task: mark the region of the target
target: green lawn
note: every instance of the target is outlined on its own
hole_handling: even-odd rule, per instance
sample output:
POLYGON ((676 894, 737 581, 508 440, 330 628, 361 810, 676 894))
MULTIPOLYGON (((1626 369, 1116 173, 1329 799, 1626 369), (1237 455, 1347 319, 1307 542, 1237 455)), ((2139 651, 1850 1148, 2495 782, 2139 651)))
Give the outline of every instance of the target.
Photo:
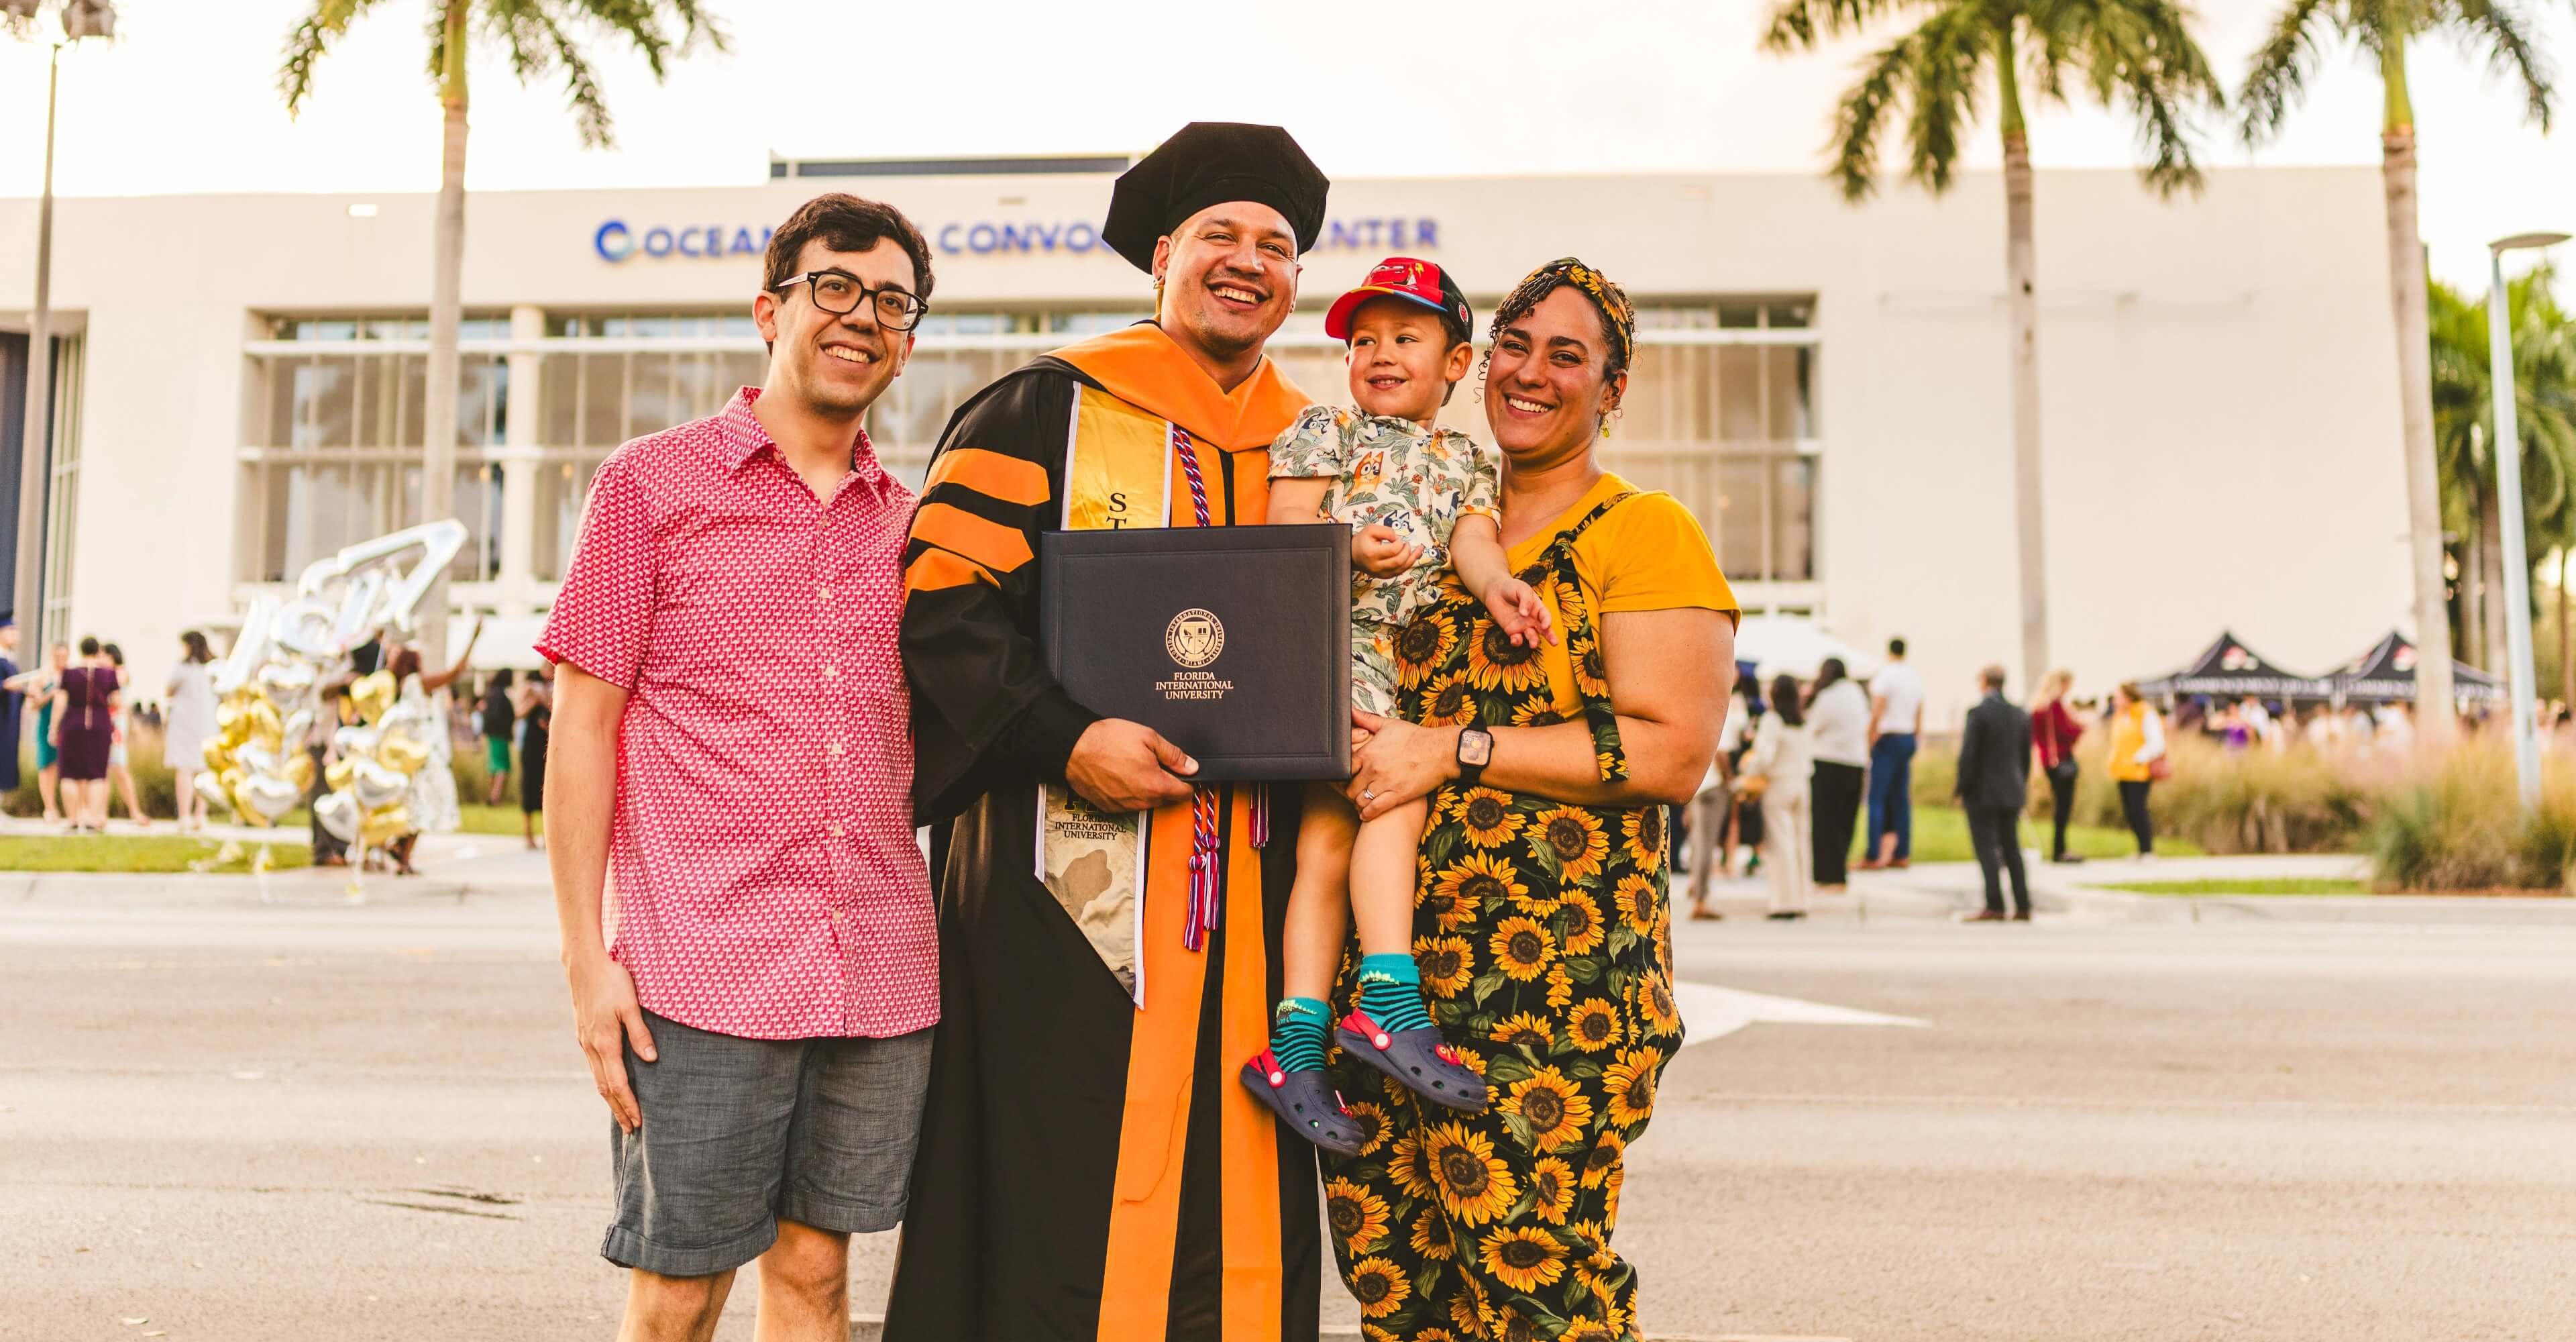
POLYGON ((2359 880, 2322 878, 2191 879, 2188 880, 2123 882, 2099 885, 2091 888, 2155 895, 2188 896, 2334 896, 2367 894, 2367 889, 2359 880))
MULTIPOLYGON (((518 835, 523 834, 523 813, 515 802, 499 806, 489 806, 478 803, 467 802, 461 806, 462 832, 475 834, 518 835)), ((542 830, 542 816, 538 826, 542 830)))
MULTIPOLYGON (((460 805, 463 833, 493 835, 522 835, 522 813, 515 804, 492 806, 468 802, 460 805)), ((302 833, 308 831, 310 823, 308 811, 298 807, 277 821, 278 828, 302 833)), ((542 832, 542 819, 538 825, 542 832)))
MULTIPOLYGON (((230 844, 218 840, 176 835, 49 835, 0 837, 0 871, 39 872, 179 873, 194 871, 237 874, 250 871, 262 844, 230 844)), ((267 844, 270 869, 300 868, 310 865, 311 851, 298 835, 267 844)))
MULTIPOLYGON (((1915 804, 1911 860, 1920 863, 1976 860, 1962 809, 1915 804)), ((2124 858, 2135 854, 2135 838, 2122 828, 2073 825, 2068 828, 2069 850, 2088 859, 2124 858)), ((2202 856, 2204 850, 2184 839, 2159 835, 2156 852, 2169 856, 2202 856)), ((2050 835, 2047 822, 2024 819, 2021 831, 2025 846, 2044 851, 2050 835)), ((1865 816, 1860 827, 1863 836, 1855 840, 1855 858, 1865 841, 1865 816)))

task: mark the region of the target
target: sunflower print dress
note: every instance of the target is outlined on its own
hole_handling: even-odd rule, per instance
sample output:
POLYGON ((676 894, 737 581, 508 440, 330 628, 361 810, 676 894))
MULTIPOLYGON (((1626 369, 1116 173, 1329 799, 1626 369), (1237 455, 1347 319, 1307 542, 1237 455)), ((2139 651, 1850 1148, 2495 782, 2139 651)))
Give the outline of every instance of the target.
MULTIPOLYGON (((1436 1023, 1489 1082, 1496 1102, 1479 1116, 1421 1103, 1363 1063, 1337 1058, 1336 1079, 1366 1139, 1357 1157, 1325 1156, 1328 1236, 1363 1318, 1363 1336, 1376 1342, 1554 1339, 1624 1342, 1639 1338, 1636 1273, 1610 1247, 1624 1174, 1623 1153, 1651 1118, 1659 1075, 1683 1037, 1671 985, 1664 807, 1596 808, 1454 783, 1440 789, 1421 850, 1414 948, 1436 1023)), ((1425 724, 1543 725, 1561 720, 1535 650, 1516 647, 1452 581, 1442 601, 1399 635, 1397 666, 1405 715, 1425 724)), ((1522 578, 1554 600, 1604 781, 1627 775, 1590 605, 1576 579, 1571 547, 1583 530, 1633 493, 1606 500, 1559 536, 1522 578)), ((1347 962, 1337 991, 1347 1011, 1356 976, 1347 962)))

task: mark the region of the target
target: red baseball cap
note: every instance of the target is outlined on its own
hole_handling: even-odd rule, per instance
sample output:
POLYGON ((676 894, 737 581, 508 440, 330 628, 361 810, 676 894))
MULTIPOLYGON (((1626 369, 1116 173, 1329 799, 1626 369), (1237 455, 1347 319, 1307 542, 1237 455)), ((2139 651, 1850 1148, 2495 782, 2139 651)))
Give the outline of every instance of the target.
POLYGON ((1326 314, 1324 328, 1329 338, 1348 340, 1351 315, 1364 302, 1381 295, 1410 299, 1439 313, 1453 328, 1453 337, 1464 340, 1472 334, 1473 322, 1471 308, 1452 278, 1436 263, 1405 257, 1390 257, 1375 266, 1361 285, 1338 298, 1326 314))

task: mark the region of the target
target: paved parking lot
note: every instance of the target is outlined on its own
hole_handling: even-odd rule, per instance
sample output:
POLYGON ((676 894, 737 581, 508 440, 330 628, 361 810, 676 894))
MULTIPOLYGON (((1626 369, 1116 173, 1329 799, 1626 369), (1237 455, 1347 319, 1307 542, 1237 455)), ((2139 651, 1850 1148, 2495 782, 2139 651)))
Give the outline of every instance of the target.
MULTIPOLYGON (((2547 927, 2108 923, 2044 917, 2034 926, 1964 927, 1898 900, 1797 924, 1683 924, 1677 958, 1697 1035, 1667 1072, 1655 1125, 1635 1149, 1619 1241, 1645 1272, 1646 1321, 1656 1333, 1882 1339, 2563 1338, 2576 1275, 2576 931, 2547 927)), ((622 1285, 595 1253, 606 1203, 604 1120, 572 1045, 543 895, 431 895, 380 883, 357 905, 314 883, 261 902, 246 888, 197 882, 86 893, 46 886, 0 905, 0 1335, 44 1339, 607 1338, 622 1285)), ((852 1298, 862 1311, 882 1300, 892 1236, 860 1245, 852 1298)), ((1328 1286, 1326 1319, 1347 1326, 1356 1315, 1328 1286)), ((723 1336, 749 1338, 749 1311, 738 1308, 723 1336)))

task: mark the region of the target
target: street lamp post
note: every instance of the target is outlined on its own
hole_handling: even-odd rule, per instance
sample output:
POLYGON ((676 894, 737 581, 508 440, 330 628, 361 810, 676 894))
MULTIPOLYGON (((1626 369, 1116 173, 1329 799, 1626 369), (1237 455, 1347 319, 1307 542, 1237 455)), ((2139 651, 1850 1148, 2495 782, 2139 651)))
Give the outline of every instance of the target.
POLYGON ((2529 617, 2530 562, 2527 554, 2508 294, 2501 262, 2506 251, 2549 247, 2569 238, 2565 233, 2525 233, 2491 242, 2490 343, 2495 455, 2501 519, 2510 698, 2519 796, 2526 809, 2538 806, 2541 783, 2535 707, 2535 669, 2529 617))
MULTIPOLYGON (((41 657, 45 641, 42 574, 45 522, 49 495, 53 376, 50 292, 56 92, 60 55, 66 44, 86 38, 112 38, 114 19, 112 0, 63 0, 59 13, 61 38, 51 43, 42 188, 38 226, 37 267, 29 329, 26 416, 22 435, 13 603, 32 661, 41 657)), ((5 0, 0 7, 14 23, 33 23, 40 0, 5 0)))

